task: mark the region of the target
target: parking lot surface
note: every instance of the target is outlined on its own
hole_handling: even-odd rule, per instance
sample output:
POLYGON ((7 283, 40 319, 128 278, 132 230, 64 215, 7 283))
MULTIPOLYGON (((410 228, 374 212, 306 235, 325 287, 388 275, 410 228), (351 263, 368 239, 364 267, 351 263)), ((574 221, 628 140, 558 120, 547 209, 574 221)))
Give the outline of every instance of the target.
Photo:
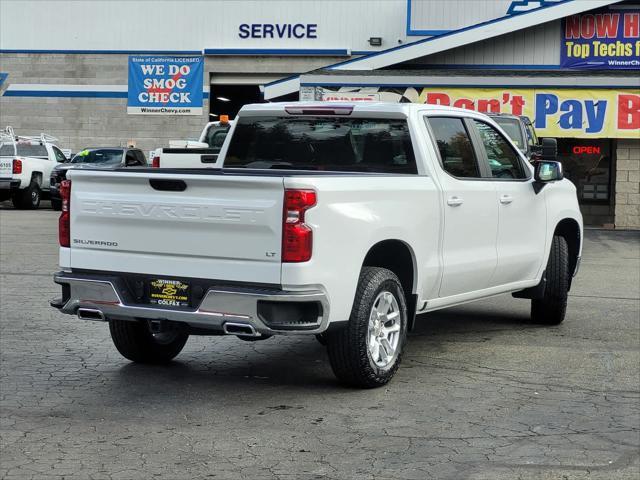
POLYGON ((640 468, 640 233, 587 230, 581 271, 571 291, 567 319, 558 327, 542 327, 528 322, 529 302, 502 296, 421 317, 410 338, 402 365, 393 381, 384 388, 363 391, 344 388, 334 381, 325 350, 313 337, 284 337, 249 343, 230 337, 191 337, 182 353, 168 366, 135 365, 122 358, 113 347, 106 323, 82 321, 56 312, 47 302, 60 292, 50 277, 57 265, 57 211, 15 211, 7 202, 0 204, 0 479, 189 479, 193 478, 300 479, 639 479, 640 468))

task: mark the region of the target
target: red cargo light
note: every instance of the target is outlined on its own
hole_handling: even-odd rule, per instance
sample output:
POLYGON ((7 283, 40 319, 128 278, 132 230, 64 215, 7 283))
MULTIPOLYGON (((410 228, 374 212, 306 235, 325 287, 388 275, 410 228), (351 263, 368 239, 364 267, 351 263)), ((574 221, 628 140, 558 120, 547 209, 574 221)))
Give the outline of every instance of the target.
POLYGON ((283 262, 291 263, 309 261, 312 255, 312 244, 313 232, 311 228, 305 224, 305 212, 316 204, 316 191, 310 190, 286 189, 284 195, 282 251, 281 258, 283 262))
POLYGON ((70 247, 70 212, 71 190, 71 180, 63 180, 60 184, 59 191, 62 201, 62 212, 59 218, 59 243, 61 247, 70 247))
POLYGON ((353 112, 354 106, 352 105, 331 104, 329 105, 314 106, 314 105, 285 106, 285 113, 292 115, 324 115, 347 116, 353 112))
POLYGON ((160 166, 160 156, 154 156, 152 160, 152 168, 159 168, 160 166))
POLYGON ((12 166, 12 173, 15 174, 21 174, 22 172, 22 161, 23 160, 15 158, 17 159, 13 159, 12 166))

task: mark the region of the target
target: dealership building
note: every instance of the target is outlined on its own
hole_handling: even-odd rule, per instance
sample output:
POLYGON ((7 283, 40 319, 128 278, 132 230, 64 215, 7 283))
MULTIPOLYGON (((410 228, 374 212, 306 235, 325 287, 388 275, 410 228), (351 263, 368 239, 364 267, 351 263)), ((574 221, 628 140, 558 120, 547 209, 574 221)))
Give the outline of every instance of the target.
POLYGON ((155 1, 3 0, 0 10, 0 126, 12 125, 18 134, 50 133, 60 139, 60 146, 76 151, 85 147, 133 144, 147 151, 167 145, 170 139, 196 138, 206 122, 235 113, 245 103, 295 100, 416 102, 442 104, 488 112, 524 115, 531 119, 539 136, 556 138, 566 176, 575 183, 587 225, 640 229, 640 1, 588 0, 273 0, 269 1, 215 0, 155 1))

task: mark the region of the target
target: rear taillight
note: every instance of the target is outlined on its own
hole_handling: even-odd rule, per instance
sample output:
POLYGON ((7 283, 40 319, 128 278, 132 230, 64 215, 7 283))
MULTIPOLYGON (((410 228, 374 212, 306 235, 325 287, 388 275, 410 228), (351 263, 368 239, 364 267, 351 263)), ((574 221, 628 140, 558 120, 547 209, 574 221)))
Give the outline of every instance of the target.
POLYGON ((305 212, 316 204, 316 192, 312 190, 285 189, 284 198, 283 232, 282 247, 282 262, 305 262, 311 259, 312 253, 312 242, 313 232, 311 228, 305 224, 305 212))
POLYGON ((158 156, 154 156, 152 160, 152 168, 159 168, 160 166, 160 157, 158 156))
POLYGON ((59 190, 62 202, 62 212, 59 218, 59 244, 63 247, 70 247, 70 211, 71 189, 71 180, 63 180, 60 184, 59 190))
POLYGON ((17 159, 13 159, 12 168, 12 173, 15 174, 21 174, 22 172, 22 161, 23 160, 15 158, 17 159))

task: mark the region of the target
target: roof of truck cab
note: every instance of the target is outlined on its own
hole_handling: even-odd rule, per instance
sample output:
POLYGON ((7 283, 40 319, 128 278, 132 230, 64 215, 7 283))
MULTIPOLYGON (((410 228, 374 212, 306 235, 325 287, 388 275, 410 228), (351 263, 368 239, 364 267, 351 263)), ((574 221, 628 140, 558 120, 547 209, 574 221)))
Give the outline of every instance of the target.
MULTIPOLYGON (((253 104, 244 105, 239 112, 239 116, 250 113, 273 113, 284 112, 286 108, 291 108, 315 110, 329 110, 349 107, 353 109, 353 112, 382 113, 399 113, 407 115, 413 111, 440 111, 460 112, 472 115, 478 113, 470 110, 438 105, 411 103, 381 102, 371 102, 367 101, 355 102, 338 102, 317 101, 313 102, 280 102, 253 104)), ((320 116, 322 113, 313 113, 308 116, 320 116)), ((293 116, 305 116, 302 114, 290 114, 293 116)), ((348 117, 348 115, 335 115, 342 117, 348 117)))

